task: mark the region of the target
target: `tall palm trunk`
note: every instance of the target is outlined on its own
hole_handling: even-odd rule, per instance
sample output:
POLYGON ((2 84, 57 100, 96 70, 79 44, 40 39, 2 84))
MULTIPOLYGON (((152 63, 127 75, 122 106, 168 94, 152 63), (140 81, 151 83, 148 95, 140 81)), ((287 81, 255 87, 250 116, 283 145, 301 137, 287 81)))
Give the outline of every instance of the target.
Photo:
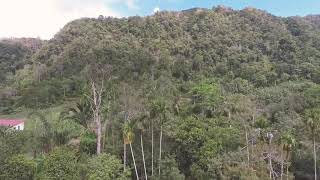
POLYGON ((162 125, 160 128, 160 144, 159 142, 160 145, 159 150, 160 148, 159 155, 159 177, 161 180, 161 161, 162 147, 162 138, 163 134, 162 125))
POLYGON ((132 147, 132 143, 130 141, 129 146, 130 144, 131 153, 134 165, 136 176, 137 180, 139 180, 139 177, 136 164, 134 155, 132 147))
POLYGON ((144 167, 145 179, 147 180, 148 178, 146 168, 145 158, 143 144, 143 135, 142 130, 140 136, 141 143, 141 147, 143 162, 144 167))
POLYGON ((154 174, 154 130, 153 121, 152 119, 151 130, 151 140, 152 138, 151 142, 152 140, 151 145, 151 152, 152 150, 151 157, 152 155, 151 162, 152 160, 151 167, 152 165, 151 169, 152 167, 151 172, 151 176, 155 175, 154 174))
POLYGON ((124 172, 126 169, 126 145, 124 142, 123 151, 123 160, 124 172))
POLYGON ((315 135, 313 135, 313 147, 314 161, 314 179, 317 180, 317 168, 316 159, 317 161, 316 152, 315 139, 315 135))

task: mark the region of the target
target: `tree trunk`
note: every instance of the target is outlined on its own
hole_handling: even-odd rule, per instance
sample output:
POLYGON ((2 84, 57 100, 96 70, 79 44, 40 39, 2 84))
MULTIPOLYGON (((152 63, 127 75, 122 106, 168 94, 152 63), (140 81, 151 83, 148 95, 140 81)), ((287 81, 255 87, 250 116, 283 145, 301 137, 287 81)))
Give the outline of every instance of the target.
POLYGON ((102 135, 101 114, 101 103, 103 91, 103 81, 101 82, 101 86, 99 90, 97 88, 97 84, 92 80, 91 84, 92 96, 92 101, 91 106, 93 114, 94 121, 96 125, 95 129, 96 131, 97 138, 96 143, 96 152, 98 155, 101 154, 101 139, 102 135))
POLYGON ((101 140, 102 136, 101 129, 101 122, 99 117, 98 117, 96 122, 97 130, 96 129, 97 133, 97 142, 96 140, 97 146, 97 155, 101 154, 101 140))
POLYGON ((159 150, 160 148, 159 155, 159 177, 161 180, 161 160, 162 146, 162 136, 163 134, 162 129, 162 125, 160 128, 160 144, 159 142, 160 145, 159 150))
POLYGON ((101 142, 101 151, 104 151, 105 147, 106 135, 107 134, 103 131, 102 130, 102 134, 101 137, 102 135, 101 142))
POLYGON ((271 139, 269 139, 268 152, 268 158, 269 172, 269 178, 272 179, 273 179, 273 170, 272 166, 271 151, 271 139))
POLYGON ((111 132, 112 142, 112 146, 114 150, 115 148, 115 142, 114 131, 114 127, 112 124, 111 128, 111 132))
POLYGON ((313 147, 314 161, 314 177, 315 175, 314 179, 317 180, 317 170, 316 159, 317 161, 316 152, 315 139, 315 135, 313 135, 313 147))
POLYGON ((228 109, 228 120, 229 122, 228 121, 229 124, 230 129, 232 127, 231 122, 231 113, 228 109))
POLYGON ((250 167, 250 157, 249 142, 247 129, 245 126, 245 133, 246 139, 246 143, 247 149, 246 147, 247 151, 247 159, 248 167, 250 167))
POLYGON ((148 178, 146 168, 145 158, 143 144, 143 135, 142 131, 140 136, 141 142, 141 148, 143 161, 144 169, 145 176, 145 180, 149 179, 148 178))
POLYGON ((153 178, 154 172, 154 132, 153 121, 152 119, 151 130, 151 136, 152 140, 151 145, 151 152, 152 150, 151 157, 152 155, 151 162, 152 160, 151 167, 152 165, 151 169, 152 167, 151 171, 151 175, 153 178))
POLYGON ((139 177, 136 164, 134 155, 132 147, 132 143, 130 142, 129 144, 130 146, 132 157, 134 165, 136 176, 137 180, 139 180, 139 177))
POLYGON ((124 172, 126 169, 126 145, 124 142, 123 151, 123 162, 124 172))
MULTIPOLYGON (((107 138, 107 134, 108 136, 107 131, 108 122, 106 119, 101 128, 101 137, 102 135, 101 139, 102 143, 101 141, 101 150, 102 152, 105 148, 105 142, 107 138)), ((110 126, 112 127, 112 123, 110 126)))
POLYGON ((284 169, 283 171, 284 165, 283 153, 281 149, 281 155, 280 153, 281 158, 280 156, 281 162, 281 170, 280 179, 283 180, 283 173, 284 169))
POLYGON ((269 155, 268 159, 269 169, 269 178, 272 179, 272 164, 270 154, 269 155))
POLYGON ((286 172, 287 176, 286 177, 287 180, 289 180, 289 164, 287 160, 286 172))

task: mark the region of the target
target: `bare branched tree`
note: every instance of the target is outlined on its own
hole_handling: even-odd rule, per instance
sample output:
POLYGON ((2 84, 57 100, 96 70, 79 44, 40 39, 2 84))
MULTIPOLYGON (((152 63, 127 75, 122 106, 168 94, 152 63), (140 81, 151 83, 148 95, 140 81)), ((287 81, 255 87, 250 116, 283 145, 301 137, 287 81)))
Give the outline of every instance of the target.
POLYGON ((88 74, 90 93, 90 97, 89 97, 93 114, 93 119, 95 126, 95 132, 97 137, 96 144, 96 153, 99 154, 101 153, 101 147, 102 131, 104 130, 101 128, 106 126, 102 126, 102 101, 103 95, 105 92, 105 81, 109 81, 111 78, 111 66, 107 65, 93 64, 89 65, 88 74))

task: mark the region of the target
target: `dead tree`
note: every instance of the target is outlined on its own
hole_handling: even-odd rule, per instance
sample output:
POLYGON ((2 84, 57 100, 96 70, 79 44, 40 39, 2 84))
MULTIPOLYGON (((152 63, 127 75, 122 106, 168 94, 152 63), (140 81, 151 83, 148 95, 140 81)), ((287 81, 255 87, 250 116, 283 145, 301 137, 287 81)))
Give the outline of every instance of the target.
POLYGON ((93 118, 95 131, 97 137, 96 142, 96 153, 99 154, 101 153, 101 149, 102 131, 104 130, 101 128, 106 126, 104 124, 102 127, 102 109, 103 95, 105 92, 105 81, 106 81, 110 80, 111 74, 111 68, 110 66, 95 64, 89 66, 89 77, 90 97, 89 97, 93 114, 93 118))

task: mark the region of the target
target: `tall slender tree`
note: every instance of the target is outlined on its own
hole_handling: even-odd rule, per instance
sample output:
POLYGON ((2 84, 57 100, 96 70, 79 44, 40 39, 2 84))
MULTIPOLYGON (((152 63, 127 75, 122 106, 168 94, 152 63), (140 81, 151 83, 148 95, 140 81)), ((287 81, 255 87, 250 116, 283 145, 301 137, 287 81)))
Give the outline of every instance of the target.
POLYGON ((137 180, 139 179, 139 177, 136 164, 135 158, 132 146, 132 144, 134 137, 134 131, 133 133, 134 127, 134 123, 132 120, 131 122, 127 121, 127 123, 126 121, 123 128, 123 132, 125 144, 127 144, 128 143, 130 147, 132 157, 134 165, 135 172, 137 180))
POLYGON ((296 141, 294 137, 291 133, 287 132, 283 134, 280 139, 281 153, 281 172, 280 176, 281 180, 283 179, 284 169, 284 159, 286 159, 286 174, 287 180, 289 179, 289 166, 290 154, 294 147, 295 147, 296 143, 296 141), (283 157, 283 152, 287 153, 286 154, 286 157, 283 157))
POLYGON ((311 137, 312 139, 313 149, 314 169, 314 176, 315 180, 317 179, 317 163, 316 146, 316 138, 319 133, 320 129, 320 108, 314 108, 307 110, 305 113, 305 121, 304 121, 306 125, 310 131, 311 137))
POLYGON ((146 166, 145 155, 144 148, 143 139, 145 128, 145 120, 147 120, 147 116, 145 115, 144 115, 138 119, 137 124, 137 128, 139 129, 140 133, 140 139, 141 149, 143 164, 144 171, 145 177, 146 180, 148 179, 147 170, 146 166))
POLYGON ((163 132, 163 125, 164 123, 167 119, 168 108, 165 101, 163 99, 159 98, 154 101, 152 105, 152 113, 154 117, 156 117, 159 123, 160 127, 159 147, 159 154, 158 171, 158 175, 161 176, 161 166, 162 150, 163 132))
POLYGON ((134 156, 134 153, 132 147, 132 143, 134 135, 134 129, 136 126, 138 119, 144 116, 140 115, 144 112, 144 107, 142 102, 140 101, 142 100, 139 96, 140 91, 135 91, 133 87, 123 82, 121 92, 120 101, 123 107, 122 106, 124 117, 124 127, 123 131, 124 139, 124 169, 126 165, 126 145, 129 144, 134 164, 137 178, 139 177, 134 156))
POLYGON ((111 71, 112 69, 110 65, 102 64, 98 61, 93 61, 88 67, 88 84, 90 95, 86 97, 88 97, 90 103, 93 116, 93 120, 95 124, 95 132, 97 137, 96 144, 96 153, 99 154, 101 153, 102 147, 101 149, 102 131, 103 126, 102 123, 103 119, 102 114, 103 100, 103 96, 105 93, 105 81, 107 81, 111 80, 111 71))

